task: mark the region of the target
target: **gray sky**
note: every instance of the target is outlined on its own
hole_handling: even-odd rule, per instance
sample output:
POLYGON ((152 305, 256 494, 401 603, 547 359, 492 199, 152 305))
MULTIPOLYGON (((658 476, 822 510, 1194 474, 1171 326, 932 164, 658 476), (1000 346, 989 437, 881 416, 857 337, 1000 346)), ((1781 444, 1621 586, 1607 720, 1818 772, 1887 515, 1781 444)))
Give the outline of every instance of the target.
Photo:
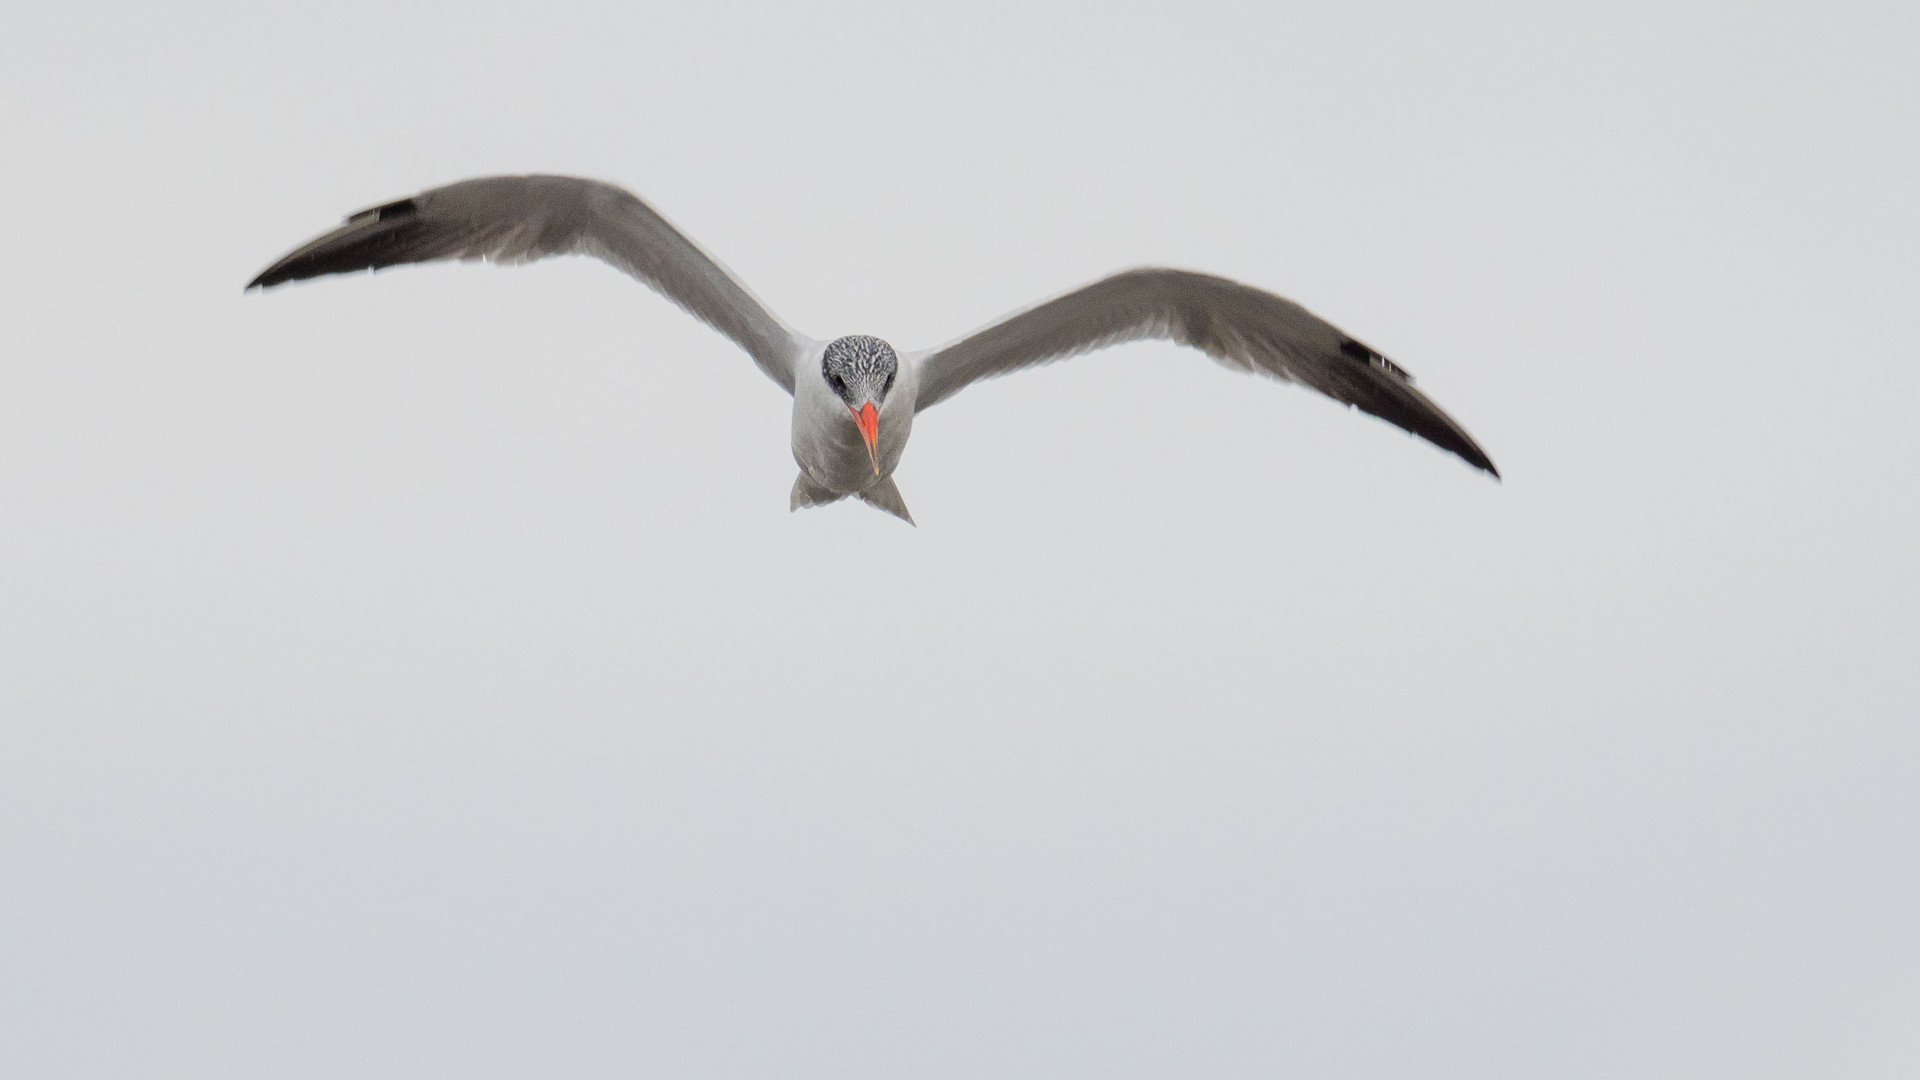
POLYGON ((1919 514, 1920 8, 1911 4, 1007 5, 466 5, 383 3, 28 6, 0 40, 8 258, 0 272, 0 1066, 6 1077, 1899 1077, 1920 1064, 1919 514), (922 418, 898 477, 919 529, 851 504, 789 516, 788 400, 726 341, 599 263, 415 268, 241 295, 254 271, 351 210, 471 174, 571 171, 627 184, 688 230, 799 329, 925 346, 1118 267, 1156 262, 1211 270, 1289 295, 1393 356, 1494 455, 1503 485, 1372 419, 1163 345, 1134 345, 977 387, 922 418))

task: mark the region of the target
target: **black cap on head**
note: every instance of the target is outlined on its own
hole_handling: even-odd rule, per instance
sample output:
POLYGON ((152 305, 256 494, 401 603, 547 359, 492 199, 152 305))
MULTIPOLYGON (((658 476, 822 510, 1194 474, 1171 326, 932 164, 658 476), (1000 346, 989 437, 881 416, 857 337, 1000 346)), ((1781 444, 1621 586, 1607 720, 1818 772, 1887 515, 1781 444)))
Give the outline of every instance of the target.
POLYGON ((849 335, 828 343, 823 356, 822 374, 829 387, 851 407, 864 400, 883 402, 898 373, 898 358, 892 347, 885 341, 868 335, 849 335))

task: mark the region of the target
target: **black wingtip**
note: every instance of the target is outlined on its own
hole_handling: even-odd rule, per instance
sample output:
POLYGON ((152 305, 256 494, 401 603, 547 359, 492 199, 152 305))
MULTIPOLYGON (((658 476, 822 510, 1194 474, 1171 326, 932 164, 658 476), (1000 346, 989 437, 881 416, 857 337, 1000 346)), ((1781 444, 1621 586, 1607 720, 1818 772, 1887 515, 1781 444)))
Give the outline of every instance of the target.
POLYGON ((1434 408, 1432 416, 1441 422, 1410 424, 1393 420, 1412 436, 1423 439, 1436 447, 1453 455, 1477 470, 1487 473, 1497 481, 1502 478, 1498 468, 1476 442, 1446 416, 1434 408))
POLYGON ((1357 402, 1349 402, 1349 407, 1361 407, 1402 427, 1411 434, 1416 435, 1453 454, 1475 468, 1490 474, 1497 482, 1502 478, 1499 470, 1481 448, 1443 412, 1415 389, 1415 380, 1411 374, 1375 349, 1349 336, 1343 336, 1338 347, 1340 353, 1377 375, 1387 375, 1390 385, 1396 384, 1419 405, 1417 412, 1428 414, 1424 417, 1395 418, 1357 402), (1424 423, 1423 419, 1437 420, 1438 424, 1424 423))
POLYGON ((1464 437, 1457 440, 1450 440, 1438 443, 1442 448, 1451 452, 1473 467, 1488 474, 1497 481, 1501 480, 1501 474, 1490 458, 1470 439, 1464 437))
POLYGON ((304 268, 304 264, 311 261, 306 254, 312 248, 311 244, 286 255, 258 273, 245 287, 243 291, 266 290, 287 282, 311 276, 304 268))
POLYGON ((383 259, 383 247, 411 233, 418 226, 412 220, 420 214, 424 196, 412 196, 366 209, 348 216, 340 227, 287 254, 252 279, 243 291, 272 288, 283 283, 324 275, 376 268, 391 264, 392 259, 383 259))
POLYGON ((243 292, 258 290, 266 290, 290 280, 295 280, 299 275, 288 272, 285 259, 261 272, 247 284, 243 292))

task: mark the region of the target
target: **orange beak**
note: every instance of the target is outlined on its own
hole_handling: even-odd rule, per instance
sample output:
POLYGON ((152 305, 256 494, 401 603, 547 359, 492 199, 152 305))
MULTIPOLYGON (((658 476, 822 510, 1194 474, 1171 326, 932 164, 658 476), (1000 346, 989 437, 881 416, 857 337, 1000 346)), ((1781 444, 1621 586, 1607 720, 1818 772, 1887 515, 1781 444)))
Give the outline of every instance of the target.
POLYGON ((867 401, 857 413, 849 408, 868 448, 875 476, 879 475, 877 451, 878 417, 875 405, 867 401))

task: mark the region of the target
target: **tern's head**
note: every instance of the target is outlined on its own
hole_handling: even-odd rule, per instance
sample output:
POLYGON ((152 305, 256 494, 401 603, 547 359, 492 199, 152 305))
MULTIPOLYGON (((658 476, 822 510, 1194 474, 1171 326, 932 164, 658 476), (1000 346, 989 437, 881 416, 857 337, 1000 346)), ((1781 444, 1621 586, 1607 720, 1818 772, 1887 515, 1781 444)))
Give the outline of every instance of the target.
POLYGON ((831 391, 843 402, 866 444, 878 475, 877 445, 879 414, 894 383, 899 369, 898 359, 892 347, 880 339, 863 334, 838 338, 826 346, 822 363, 822 376, 831 391))

